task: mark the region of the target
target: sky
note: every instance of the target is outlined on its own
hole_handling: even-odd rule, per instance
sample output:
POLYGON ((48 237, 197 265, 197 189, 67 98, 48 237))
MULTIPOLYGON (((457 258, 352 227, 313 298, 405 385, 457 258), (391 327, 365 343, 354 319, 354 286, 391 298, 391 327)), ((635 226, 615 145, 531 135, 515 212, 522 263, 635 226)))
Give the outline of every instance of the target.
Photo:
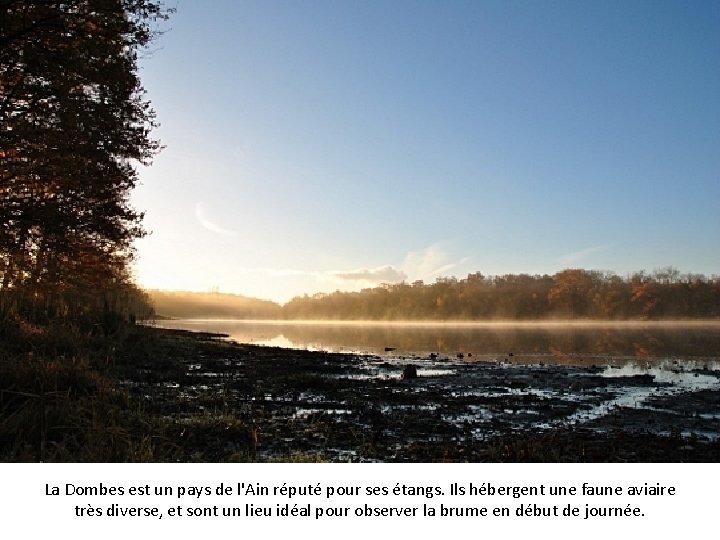
POLYGON ((553 274, 568 267, 612 271, 620 275, 670 266, 686 272, 720 275, 720 1, 430 1, 170 0, 178 11, 162 26, 166 31, 142 57, 140 76, 161 125, 153 134, 166 146, 150 167, 140 168, 141 185, 132 192, 132 204, 144 213, 149 236, 138 241, 135 274, 140 285, 150 288, 234 293, 285 302, 297 295, 367 288, 383 283, 459 277, 479 271, 486 275, 553 274))

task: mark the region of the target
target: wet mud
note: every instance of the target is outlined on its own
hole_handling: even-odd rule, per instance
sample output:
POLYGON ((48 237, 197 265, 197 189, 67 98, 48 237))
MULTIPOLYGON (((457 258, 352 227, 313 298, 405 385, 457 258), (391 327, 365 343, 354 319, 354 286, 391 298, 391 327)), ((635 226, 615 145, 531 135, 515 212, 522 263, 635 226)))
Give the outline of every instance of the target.
POLYGON ((720 461, 720 370, 714 359, 692 362, 679 359, 657 359, 643 367, 613 359, 578 358, 576 364, 548 364, 546 357, 445 357, 438 355, 406 356, 345 354, 242 345, 224 341, 213 335, 156 329, 164 341, 154 357, 127 357, 121 383, 152 414, 167 420, 185 461, 245 460, 386 462, 479 461, 596 461, 692 461, 715 462, 720 461))

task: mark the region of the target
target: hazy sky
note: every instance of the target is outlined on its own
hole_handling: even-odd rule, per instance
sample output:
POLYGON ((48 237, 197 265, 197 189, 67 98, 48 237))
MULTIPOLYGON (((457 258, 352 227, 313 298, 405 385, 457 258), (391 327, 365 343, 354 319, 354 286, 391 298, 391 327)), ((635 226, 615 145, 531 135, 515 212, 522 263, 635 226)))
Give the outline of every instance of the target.
POLYGON ((426 280, 478 271, 487 275, 553 273, 565 268, 611 270, 621 274, 673 265, 684 272, 720 274, 720 1, 592 1, 220 1, 182 0, 140 73, 162 126, 156 133, 166 147, 151 167, 141 171, 142 184, 132 196, 152 234, 138 243, 137 278, 141 285, 157 288, 232 292, 284 301, 298 294, 369 287, 380 282, 426 280))

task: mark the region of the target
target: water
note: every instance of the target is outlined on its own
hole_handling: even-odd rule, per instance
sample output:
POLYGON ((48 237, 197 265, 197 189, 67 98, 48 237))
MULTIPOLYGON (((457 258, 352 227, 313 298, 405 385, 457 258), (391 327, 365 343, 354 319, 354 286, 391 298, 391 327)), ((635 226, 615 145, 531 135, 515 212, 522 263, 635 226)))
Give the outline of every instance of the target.
MULTIPOLYGON (((235 396, 242 403, 252 403, 252 410, 261 410, 284 426, 306 426, 312 438, 317 418, 333 418, 332 426, 350 425, 376 437, 378 423, 393 445, 396 438, 410 445, 422 441, 488 440, 502 434, 580 428, 605 433, 620 429, 628 433, 678 434, 690 439, 714 441, 720 438, 716 392, 720 391, 720 321, 667 323, 436 323, 356 323, 301 321, 174 320, 159 322, 157 326, 226 334, 237 342, 301 349, 371 353, 367 356, 352 355, 303 367, 303 377, 297 380, 280 368, 285 357, 267 349, 261 363, 278 362, 270 372, 280 376, 261 379, 271 387, 264 393, 235 396), (333 369, 316 377, 323 383, 316 387, 308 382, 311 371, 320 373, 333 362, 345 362, 345 369, 333 369), (416 365, 418 378, 404 382, 402 373, 409 362, 416 365), (366 412, 378 410, 386 424, 366 412), (287 385, 299 384, 299 393, 290 392, 287 385)), ((186 393, 189 402, 206 392, 219 393, 233 378, 214 374, 203 359, 187 363, 187 375, 197 381, 186 393)), ((232 372, 237 365, 228 359, 218 369, 232 372)), ((294 440, 295 432, 277 440, 294 440)), ((275 423, 262 429, 280 429, 275 423)), ((344 453, 354 448, 337 448, 344 453)), ((315 442, 324 446, 325 438, 315 442)))
POLYGON ((367 322, 309 321, 268 321, 177 319, 157 322, 157 326, 227 334, 236 342, 300 349, 367 353, 388 356, 426 356, 434 352, 441 358, 456 360, 461 356, 464 361, 496 361, 512 363, 542 362, 552 364, 587 365, 634 365, 642 367, 679 360, 685 368, 701 369, 706 366, 714 370, 720 361, 720 321, 642 322, 511 322, 507 323, 367 322))

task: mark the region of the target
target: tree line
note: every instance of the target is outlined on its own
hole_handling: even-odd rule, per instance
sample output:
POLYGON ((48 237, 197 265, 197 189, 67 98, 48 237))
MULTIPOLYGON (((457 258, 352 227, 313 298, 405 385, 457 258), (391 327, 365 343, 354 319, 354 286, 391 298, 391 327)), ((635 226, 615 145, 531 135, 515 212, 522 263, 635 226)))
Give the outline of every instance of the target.
POLYGON ((147 290, 148 298, 157 314, 164 317, 179 318, 193 318, 260 319, 275 319, 282 318, 282 309, 280 305, 272 301, 246 297, 241 295, 230 294, 177 291, 147 290))
POLYGON ((156 118, 138 76, 138 57, 158 34, 158 23, 167 18, 170 11, 152 0, 79 0, 64 2, 36 0, 3 0, 0 4, 0 321, 15 318, 39 322, 61 319, 80 320, 113 314, 142 316, 149 308, 145 295, 132 284, 129 266, 133 256, 132 242, 145 234, 141 224, 142 214, 129 204, 129 194, 138 181, 137 165, 148 164, 161 147, 151 136, 156 118))
POLYGON ((322 293, 294 298, 283 307, 283 317, 290 319, 447 320, 487 320, 500 319, 523 320, 554 318, 616 320, 639 319, 720 318, 720 278, 693 274, 682 274, 671 266, 651 273, 638 272, 624 278, 613 273, 578 269, 567 269, 552 275, 511 274, 500 276, 485 276, 479 272, 467 275, 466 279, 440 278, 430 285, 423 282, 388 284, 355 292, 322 293))

